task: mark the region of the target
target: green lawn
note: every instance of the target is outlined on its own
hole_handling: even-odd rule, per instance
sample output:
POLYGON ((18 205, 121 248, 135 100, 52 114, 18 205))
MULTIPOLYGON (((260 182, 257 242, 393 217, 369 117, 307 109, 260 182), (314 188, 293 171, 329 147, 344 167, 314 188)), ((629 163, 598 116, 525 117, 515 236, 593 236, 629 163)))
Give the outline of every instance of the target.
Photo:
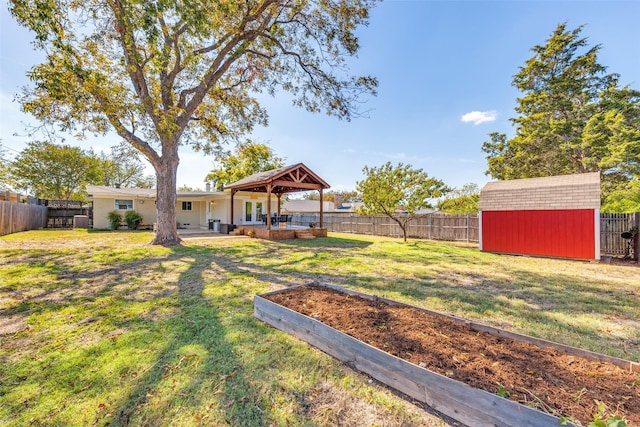
POLYGON ((0 425, 336 425, 443 425, 437 419, 309 346, 252 318, 253 294, 317 280, 477 320, 511 330, 638 361, 640 357, 640 268, 480 253, 475 246, 428 241, 415 241, 332 233, 329 238, 306 241, 271 242, 257 239, 225 239, 187 240, 182 248, 149 247, 150 232, 108 232, 43 230, 0 237, 0 425))

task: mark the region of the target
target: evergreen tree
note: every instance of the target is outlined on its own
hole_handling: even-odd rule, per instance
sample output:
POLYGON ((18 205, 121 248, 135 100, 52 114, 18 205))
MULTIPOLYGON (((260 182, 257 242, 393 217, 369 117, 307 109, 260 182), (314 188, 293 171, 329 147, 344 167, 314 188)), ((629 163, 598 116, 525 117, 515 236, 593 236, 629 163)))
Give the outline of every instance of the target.
POLYGON ((559 24, 545 45, 537 45, 532 50, 534 54, 513 78, 513 83, 524 95, 517 100, 517 117, 511 119, 515 127, 515 136, 508 140, 505 134, 490 133, 490 141, 484 143, 482 149, 487 154, 488 174, 497 179, 513 179, 600 171, 602 175, 603 199, 612 191, 640 178, 640 92, 627 87, 619 87, 619 75, 607 72, 606 67, 598 63, 599 45, 589 47, 586 38, 579 37, 583 26, 568 31, 565 24, 559 24))

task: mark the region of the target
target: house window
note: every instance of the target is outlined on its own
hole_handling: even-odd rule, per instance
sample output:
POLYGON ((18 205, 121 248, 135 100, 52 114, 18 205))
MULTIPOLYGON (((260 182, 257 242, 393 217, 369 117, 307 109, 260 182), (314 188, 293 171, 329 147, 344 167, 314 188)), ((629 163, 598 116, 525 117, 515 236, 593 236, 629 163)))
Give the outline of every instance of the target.
POLYGON ((182 204, 182 210, 185 211, 191 211, 192 209, 192 202, 188 201, 183 201, 182 204))
POLYGON ((117 199, 115 201, 115 209, 118 210, 133 210, 133 200, 117 199))

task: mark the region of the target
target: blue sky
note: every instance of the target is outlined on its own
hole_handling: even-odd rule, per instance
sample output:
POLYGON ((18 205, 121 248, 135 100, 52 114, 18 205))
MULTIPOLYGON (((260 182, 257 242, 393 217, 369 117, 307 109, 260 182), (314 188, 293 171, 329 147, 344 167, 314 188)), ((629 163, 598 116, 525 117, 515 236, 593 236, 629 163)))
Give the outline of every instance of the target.
MULTIPOLYGON (((372 12, 369 26, 358 31, 362 47, 357 59, 350 61, 352 73, 374 75, 380 80, 379 95, 367 100, 368 117, 346 122, 292 107, 290 98, 285 95, 263 98, 270 116, 269 127, 255 129, 252 137, 271 146, 278 156, 286 158, 286 164, 303 162, 327 181, 336 190, 354 190, 365 166, 378 166, 388 161, 408 163, 456 188, 470 182, 483 186, 491 178, 485 175, 486 160, 481 148, 489 133, 495 131, 514 134, 510 122, 519 93, 511 85, 512 77, 532 54, 530 50, 536 44, 543 45, 559 23, 566 22, 571 29, 586 23, 582 34, 592 45, 602 45, 598 61, 620 75, 622 84, 640 90, 640 0, 628 1, 424 1, 388 0, 379 4, 372 12)), ((31 118, 20 113, 13 97, 20 87, 29 83, 24 74, 42 57, 31 49, 32 36, 13 22, 7 11, 7 2, 2 0, 0 46, 0 139, 10 155, 22 150, 30 139, 25 136, 23 122, 34 122, 31 118)), ((178 185, 204 188, 203 178, 213 166, 213 158, 183 148, 178 173, 178 185)), ((120 142, 115 135, 68 143, 101 151, 120 142)))

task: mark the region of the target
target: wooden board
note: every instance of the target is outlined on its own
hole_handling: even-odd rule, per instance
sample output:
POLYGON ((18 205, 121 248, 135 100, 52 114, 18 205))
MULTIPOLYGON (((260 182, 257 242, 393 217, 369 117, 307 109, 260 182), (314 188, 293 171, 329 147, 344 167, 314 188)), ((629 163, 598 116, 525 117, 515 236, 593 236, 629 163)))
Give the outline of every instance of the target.
POLYGON ((538 210, 482 211, 482 250, 490 252, 546 256, 566 258, 589 259, 595 259, 600 256, 596 252, 596 237, 595 216, 593 209, 576 209, 572 210, 538 210))
MULTIPOLYGON (((425 369, 380 350, 311 318, 256 295, 254 299, 254 316, 259 319, 281 330, 289 333, 382 382, 435 409, 461 422, 471 426, 504 426, 537 427, 559 425, 558 418, 482 390, 477 389, 458 381, 425 369)), ((331 288, 362 296, 366 295, 331 286, 331 288)))

